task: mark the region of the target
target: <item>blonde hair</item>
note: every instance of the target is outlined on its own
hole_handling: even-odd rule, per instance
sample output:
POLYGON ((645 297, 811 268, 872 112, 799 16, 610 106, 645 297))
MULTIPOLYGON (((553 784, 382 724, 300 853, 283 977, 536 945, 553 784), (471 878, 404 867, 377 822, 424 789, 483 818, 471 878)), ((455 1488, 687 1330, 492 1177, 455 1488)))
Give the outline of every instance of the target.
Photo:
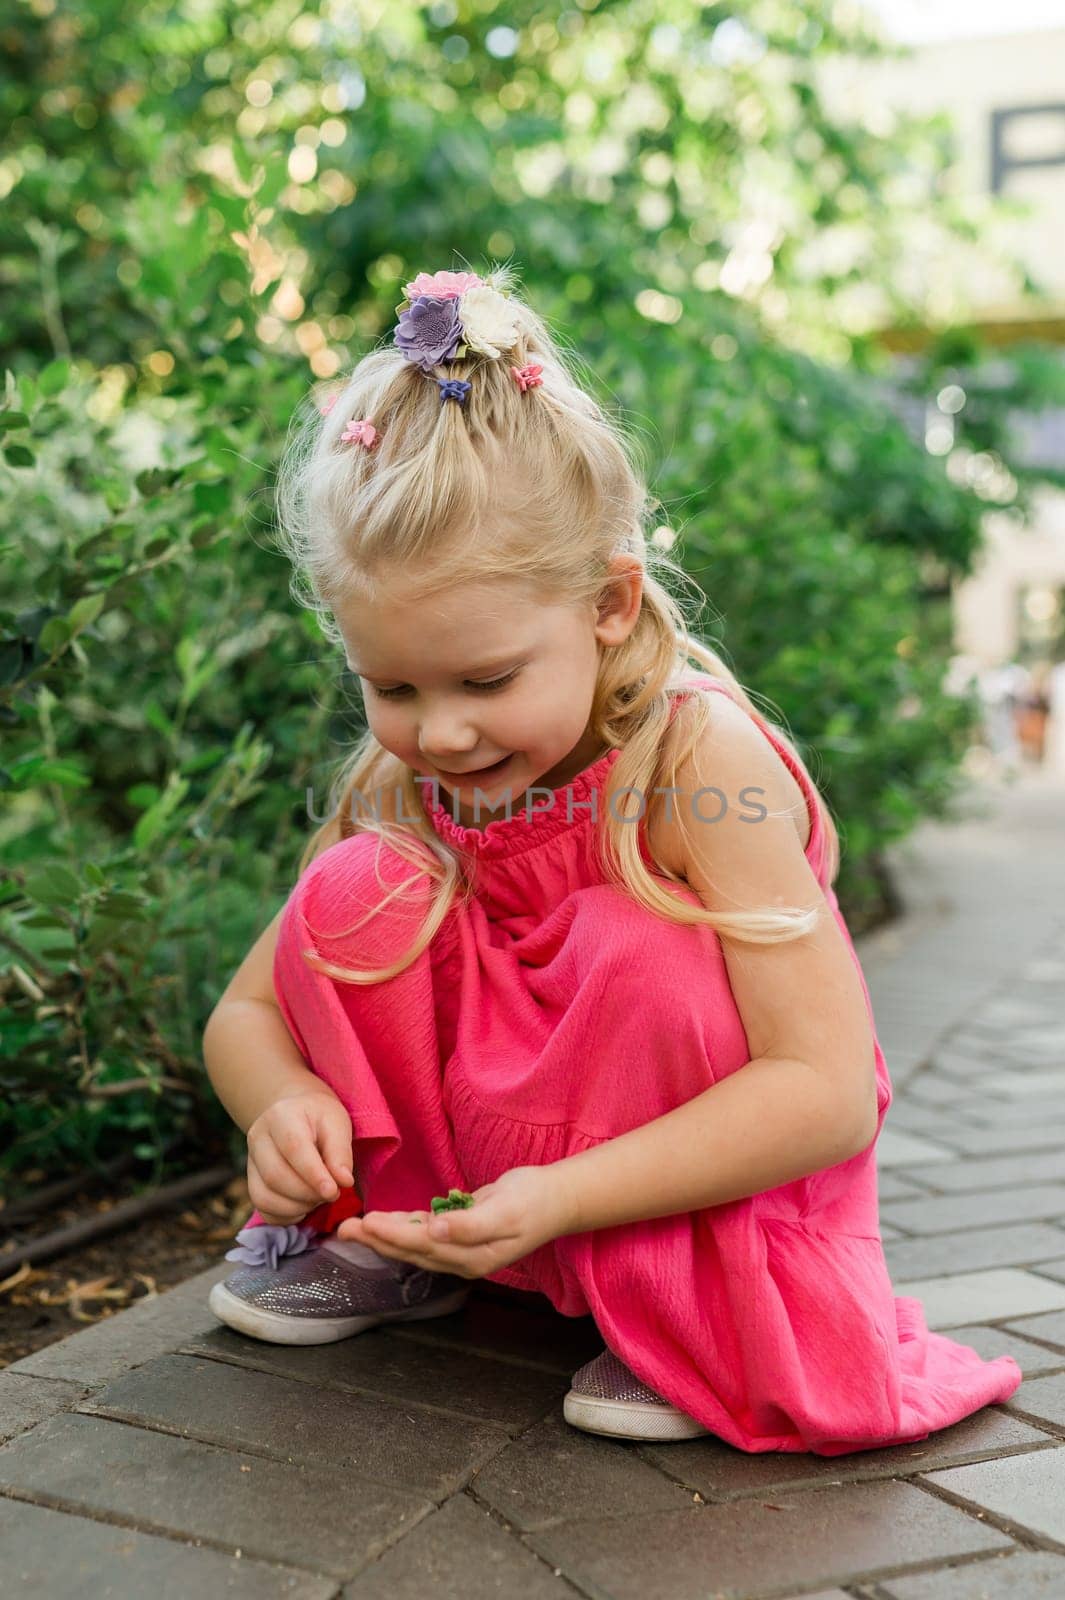
MULTIPOLYGON (((498 266, 482 280, 507 295, 518 326, 517 342, 497 360, 474 353, 424 372, 390 342, 359 360, 325 413, 309 395, 296 415, 278 472, 278 541, 293 565, 292 597, 316 613, 324 637, 344 649, 333 609, 355 593, 372 603, 391 573, 401 569, 405 596, 425 598, 457 581, 505 581, 554 604, 590 605, 609 585, 609 561, 618 553, 637 557, 643 570, 642 605, 636 624, 622 644, 601 650, 590 720, 598 744, 621 750, 602 791, 601 851, 606 878, 659 916, 758 944, 792 941, 813 929, 819 909, 777 907, 730 914, 691 904, 664 889, 647 868, 626 805, 611 800, 623 790, 642 797, 673 781, 709 719, 712 692, 695 687, 679 750, 666 754, 672 696, 695 662, 751 714, 769 723, 717 652, 690 634, 683 611, 666 586, 692 584, 686 572, 644 532, 655 506, 636 461, 635 443, 621 423, 607 415, 578 377, 579 361, 562 347, 539 316, 512 291, 512 269, 498 266), (339 442, 347 422, 371 417, 381 436, 373 450, 339 442), (465 404, 442 403, 434 377, 463 376, 472 385, 465 404), (543 368, 543 383, 522 393, 509 368, 534 361, 543 368)), ((472 865, 432 827, 415 773, 366 730, 340 765, 329 789, 329 818, 312 836, 299 861, 299 875, 331 843, 365 830, 379 836, 374 871, 383 896, 357 924, 329 938, 347 936, 427 876, 439 886, 412 946, 389 966, 367 971, 346 970, 304 950, 309 965, 339 980, 369 985, 397 976, 429 946, 458 894, 468 902, 474 891, 472 865), (417 870, 387 891, 380 877, 381 847, 386 843, 417 870), (403 807, 401 824, 387 798, 356 813, 355 799, 389 795, 403 807)), ((839 868, 838 835, 817 786, 830 883, 839 868)), ((771 725, 799 766, 802 758, 782 728, 771 725)), ((662 877, 684 883, 663 865, 662 877)))

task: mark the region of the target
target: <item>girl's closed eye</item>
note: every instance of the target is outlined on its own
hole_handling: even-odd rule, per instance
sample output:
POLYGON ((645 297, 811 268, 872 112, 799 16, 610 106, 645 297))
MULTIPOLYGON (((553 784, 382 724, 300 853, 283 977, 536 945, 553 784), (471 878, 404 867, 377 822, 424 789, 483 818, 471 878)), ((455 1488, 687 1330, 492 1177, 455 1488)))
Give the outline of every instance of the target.
MULTIPOLYGON (((491 692, 500 690, 516 678, 520 669, 516 670, 498 679, 482 682, 470 681, 466 686, 478 692, 491 692)), ((376 696, 387 699, 400 697, 406 693, 407 686, 402 685, 397 687, 388 689, 372 686, 376 696)))

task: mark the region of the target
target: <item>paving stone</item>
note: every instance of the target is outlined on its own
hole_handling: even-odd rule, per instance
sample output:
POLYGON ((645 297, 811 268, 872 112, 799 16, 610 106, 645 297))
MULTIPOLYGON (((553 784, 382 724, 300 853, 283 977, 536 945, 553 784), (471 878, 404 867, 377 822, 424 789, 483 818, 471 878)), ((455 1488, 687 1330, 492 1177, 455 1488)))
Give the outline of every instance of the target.
POLYGON ((951 1115, 945 1114, 942 1108, 926 1105, 910 1097, 908 1091, 904 1095, 896 1094, 885 1116, 885 1127, 930 1137, 933 1141, 946 1140, 946 1136, 954 1124, 951 1115))
POLYGON ((347 1578, 435 1507, 427 1497, 362 1481, 326 1468, 282 1463, 83 1415, 71 1415, 51 1420, 0 1451, 0 1487, 71 1510, 83 1510, 137 1526, 143 1531, 199 1538, 243 1555, 347 1578))
POLYGON ((914 1234, 930 1234, 977 1228, 1026 1220, 1053 1220, 1065 1216, 1065 1182, 1021 1187, 1014 1190, 985 1190, 964 1194, 887 1202, 882 1209, 884 1219, 914 1234))
MULTIPOLYGON (((379 1329, 383 1336, 430 1346, 452 1346, 502 1360, 513 1361, 569 1376, 603 1350, 603 1340, 591 1316, 563 1317, 551 1308, 544 1314, 531 1313, 515 1306, 483 1298, 476 1289, 462 1310, 449 1316, 412 1323, 387 1325, 379 1329)), ((1065 1250, 1065 1232, 1061 1241, 1065 1250)))
POLYGON ((46 1380, 6 1369, 0 1373, 0 1444, 31 1428, 55 1413, 64 1411, 79 1401, 87 1391, 83 1386, 59 1380, 46 1380))
POLYGON ((1047 1444, 1047 1435, 1036 1427, 1023 1425, 996 1406, 987 1406, 950 1426, 911 1443, 829 1457, 806 1453, 745 1453, 714 1437, 639 1447, 641 1455, 712 1504, 772 1494, 778 1495, 856 1482, 912 1476, 927 1472, 931 1465, 949 1465, 1047 1444))
POLYGON ((1019 1050, 1042 1057, 1054 1057, 1065 1058, 1065 1024, 1049 1017, 1042 1021, 1037 1017, 1029 1015, 1027 1020, 1016 1024, 1006 1031, 1010 1040, 1019 1050))
POLYGON ((909 1199, 928 1194, 928 1186, 917 1181, 904 1170, 878 1170, 878 1194, 881 1202, 897 1199, 909 1199))
POLYGON ((1013 1320, 1010 1325, 1012 1331, 1018 1334, 1057 1347, 1065 1355, 1065 1312, 1057 1311, 1013 1320))
POLYGON ((462 1487, 469 1475, 505 1444, 508 1435, 499 1427, 450 1416, 410 1403, 397 1407, 380 1399, 330 1390, 219 1362, 169 1355, 129 1372, 83 1406, 86 1412, 144 1424, 172 1433, 288 1461, 342 1468, 387 1485, 424 1490, 437 1499, 462 1487))
POLYGON ((90 1388, 107 1382, 135 1366, 178 1348, 187 1339, 219 1325, 205 1303, 212 1283, 232 1272, 232 1265, 223 1261, 165 1293, 137 1302, 133 1307, 15 1362, 6 1371, 66 1379, 90 1388))
POLYGON ((1059 1094, 1065 1089, 1065 1070, 1057 1069, 1044 1071, 1034 1071, 1002 1078, 996 1085, 997 1092, 1009 1098, 1059 1094))
POLYGON ((918 1576, 895 1578, 878 1586, 884 1600, 1058 1600, 1065 1592, 1065 1556, 1016 1550, 918 1576))
POLYGON ((578 1519, 525 1535, 528 1542, 582 1590, 615 1600, 646 1600, 647 1594, 662 1594, 664 1573, 668 1573, 668 1600, 756 1600, 786 1592, 786 1587, 854 1583, 931 1562, 995 1550, 1011 1543, 1001 1532, 903 1482, 885 1481, 793 1494, 772 1502, 750 1499, 676 1512, 618 1518, 578 1519))
POLYGON ((190 1595, 212 1600, 332 1600, 338 1591, 334 1580, 254 1561, 12 1500, 0 1500, 0 1547, 3 1551, 4 1595, 32 1597, 36 1600, 117 1600, 187 1600, 190 1595))
POLYGON ((893 1283, 895 1296, 911 1296, 922 1300, 928 1328, 947 1329, 962 1323, 1014 1320, 1018 1317, 1065 1307, 1065 1288, 1035 1273, 1003 1268, 986 1271, 893 1283))
POLYGON ((936 1162, 953 1162, 959 1159, 957 1153, 946 1146, 922 1136, 892 1129, 886 1122, 876 1143, 876 1159, 879 1168, 906 1167, 936 1162))
MULTIPOLYGON (((955 1341, 972 1347, 985 1359, 993 1359, 1001 1355, 1010 1355, 1015 1359, 1026 1377, 1059 1370, 1065 1366, 1065 1351, 1055 1351, 1024 1337, 1017 1331, 1026 1327, 1023 1320, 1011 1325, 1001 1326, 974 1324, 951 1327, 949 1335, 955 1341)), ((1043 1319, 1030 1319, 1033 1324, 1043 1319)))
POLYGON ((636 1443, 599 1437, 573 1428, 559 1414, 551 1416, 513 1442, 477 1473, 470 1487, 479 1499, 496 1508, 507 1520, 525 1531, 559 1519, 602 1514, 606 1506, 612 1515, 687 1508, 692 1502, 691 1491, 672 1481, 641 1455, 636 1443))
POLYGON ((1016 1151, 1061 1150, 1065 1140, 1065 1121, 1058 1120, 1029 1126, 976 1129, 955 1127, 950 1134, 950 1144, 965 1155, 980 1156, 992 1156, 1016 1151))
POLYGON ((980 1057, 974 1053, 937 1050, 927 1070, 934 1075, 946 1078, 962 1085, 980 1085, 981 1089, 988 1087, 982 1080, 993 1079, 995 1075, 1003 1070, 1005 1065, 1001 1056, 993 1052, 980 1057))
POLYGON ((1026 985, 1065 984, 1065 960, 1048 958, 1042 958, 1032 963, 1024 972, 1024 981, 1026 985))
POLYGON ((907 1083, 905 1094, 920 1104, 940 1108, 971 1106, 977 1098, 972 1092, 953 1078, 939 1077, 926 1068, 907 1083))
POLYGON ((1054 1257, 1061 1247, 1062 1230, 1046 1224, 1018 1224, 959 1234, 935 1234, 917 1238, 910 1236, 886 1240, 885 1254, 892 1277, 941 1276, 999 1266, 1028 1266, 1054 1257))
POLYGON ((456 1495, 424 1521, 379 1560, 343 1588, 343 1600, 444 1600, 499 1600, 503 1597, 520 1596, 522 1600, 572 1600, 573 1590, 561 1576, 556 1576, 539 1558, 467 1495, 456 1495))
POLYGON ((183 1352, 279 1375, 319 1387, 376 1395, 397 1404, 428 1405, 517 1431, 538 1420, 553 1403, 560 1405, 569 1385, 568 1378, 528 1366, 493 1361, 464 1350, 389 1339, 374 1330, 335 1345, 287 1347, 247 1338, 228 1329, 219 1329, 183 1345, 183 1352))
POLYGON ((981 1009, 977 1019, 983 1027, 1017 1028, 1022 1029, 1037 1021, 1049 1026, 1058 1018, 1055 1007, 1042 988, 1018 984, 1014 988, 1011 994, 991 997, 981 1009))
POLYGON ((971 1120, 977 1127, 1044 1127, 1061 1118, 1063 1096, 1059 1093, 1046 1096, 993 1100, 988 1096, 983 1102, 973 1102, 971 1120))
POLYGON ((1065 1372, 1060 1372, 1025 1380, 1005 1404, 1013 1414, 1022 1415, 1038 1424, 1047 1423, 1057 1427, 1065 1427, 1065 1372))
POLYGON ((848 1592, 834 1587, 832 1590, 819 1590, 814 1594, 807 1594, 801 1597, 795 1596, 789 1596, 786 1600, 849 1600, 848 1592))
POLYGON ((950 1164, 938 1162, 915 1170, 913 1175, 921 1182, 945 1192, 957 1193, 1055 1182, 1065 1180, 1065 1152, 1059 1149, 1005 1154, 993 1157, 979 1158, 970 1156, 950 1164))
POLYGON ((963 1499, 973 1506, 992 1513, 1017 1529, 1065 1544, 1065 1446, 1048 1449, 933 1473, 928 1476, 929 1483, 963 1499))
POLYGON ((1048 1262, 1039 1263, 1038 1270, 1040 1274, 1056 1281, 1065 1282, 1065 1255, 1061 1259, 1048 1262))

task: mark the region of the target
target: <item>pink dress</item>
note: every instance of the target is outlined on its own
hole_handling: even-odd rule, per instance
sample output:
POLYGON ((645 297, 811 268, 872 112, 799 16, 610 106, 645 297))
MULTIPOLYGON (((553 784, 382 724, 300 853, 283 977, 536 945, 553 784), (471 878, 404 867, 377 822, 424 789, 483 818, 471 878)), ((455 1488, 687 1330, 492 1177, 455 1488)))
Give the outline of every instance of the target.
MULTIPOLYGON (((610 750, 530 815, 522 806, 476 830, 455 822, 442 800, 429 814, 439 835, 475 857, 475 897, 467 908, 457 899, 430 946, 400 976, 372 986, 340 982, 309 969, 298 953, 307 946, 341 966, 383 967, 407 948, 424 915, 431 886, 412 864, 382 846, 380 882, 373 871, 377 837, 362 833, 334 844, 311 863, 292 892, 280 927, 273 974, 277 999, 297 1046, 351 1113, 357 1187, 367 1210, 422 1209, 452 1185, 473 1191, 515 1166, 554 1162, 657 1118, 743 1067, 751 1057, 717 935, 706 926, 681 926, 649 912, 603 879, 592 812, 618 751, 610 750), (360 930, 346 933, 390 885, 412 876, 416 887, 360 930)), ((645 1383, 722 1439, 747 1452, 811 1452, 828 1456, 915 1441, 1017 1391, 1022 1373, 1012 1357, 985 1360, 972 1348, 928 1329, 920 1300, 893 1295, 879 1235, 875 1143, 845 1162, 754 1196, 688 1213, 565 1236, 491 1276, 493 1281, 541 1293, 565 1316, 592 1315, 605 1342, 645 1383)), ((812 780, 759 717, 755 719, 803 788, 812 824, 805 855, 859 964, 822 863, 823 833, 812 780)), ((885 1059, 877 1042, 878 1132, 893 1095, 885 1059)), ((706 674, 689 681, 728 693, 706 674)))

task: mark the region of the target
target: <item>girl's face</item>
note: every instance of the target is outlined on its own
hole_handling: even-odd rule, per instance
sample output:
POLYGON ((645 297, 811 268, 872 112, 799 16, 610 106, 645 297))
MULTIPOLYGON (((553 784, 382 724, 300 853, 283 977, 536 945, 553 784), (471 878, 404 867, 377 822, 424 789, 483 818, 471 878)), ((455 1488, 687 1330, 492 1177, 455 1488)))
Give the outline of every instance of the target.
MULTIPOLYGON (((539 602, 513 584, 459 584, 429 599, 410 601, 399 584, 390 588, 388 600, 351 600, 335 612, 346 645, 349 666, 361 679, 369 727, 379 743, 422 776, 438 780, 449 809, 470 826, 481 820, 474 810, 475 789, 480 789, 479 810, 487 822, 534 785, 550 790, 563 786, 603 751, 589 726, 601 646, 621 643, 635 625, 640 609, 642 570, 635 558, 617 557, 623 575, 595 606, 582 610, 539 602)), ((532 796, 534 807, 547 797, 532 796)))

